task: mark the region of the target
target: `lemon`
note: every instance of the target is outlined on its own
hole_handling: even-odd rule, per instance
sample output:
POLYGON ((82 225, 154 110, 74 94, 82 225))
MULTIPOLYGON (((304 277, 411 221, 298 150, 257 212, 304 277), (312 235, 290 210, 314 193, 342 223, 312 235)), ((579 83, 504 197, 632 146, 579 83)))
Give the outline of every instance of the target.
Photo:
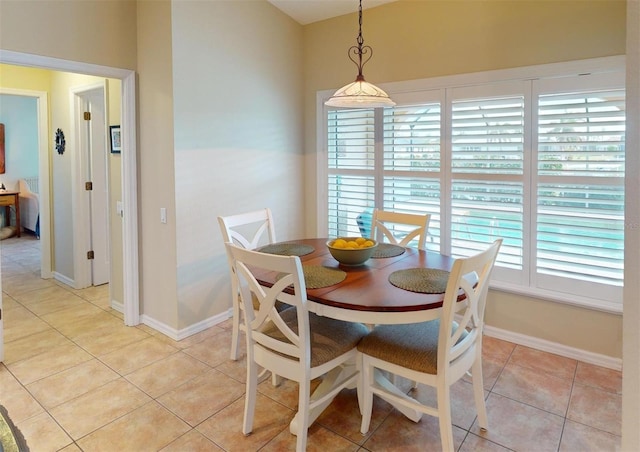
POLYGON ((374 246, 374 242, 370 240, 368 240, 364 242, 363 246, 368 248, 369 247, 374 246))
POLYGON ((359 238, 355 238, 357 239, 355 240, 358 245, 361 245, 365 243, 366 241, 366 239, 362 237, 357 237, 359 238))
POLYGON ((350 241, 345 245, 349 248, 357 248, 359 247, 357 242, 355 241, 350 241))
POLYGON ((347 243, 344 239, 339 238, 334 241, 332 246, 333 246, 336 248, 345 248, 347 243))

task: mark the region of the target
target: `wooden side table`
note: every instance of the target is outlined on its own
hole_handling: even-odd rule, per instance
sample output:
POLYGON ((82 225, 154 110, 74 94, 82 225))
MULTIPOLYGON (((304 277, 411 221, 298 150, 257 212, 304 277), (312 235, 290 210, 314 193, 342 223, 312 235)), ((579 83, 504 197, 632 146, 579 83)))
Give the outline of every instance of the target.
POLYGON ((11 217, 10 213, 10 206, 13 205, 15 206, 16 216, 16 233, 17 237, 20 237, 20 228, 21 230, 20 221, 20 212, 19 193, 21 192, 15 191, 0 191, 0 207, 3 206, 5 207, 5 216, 7 220, 7 225, 9 225, 11 217))

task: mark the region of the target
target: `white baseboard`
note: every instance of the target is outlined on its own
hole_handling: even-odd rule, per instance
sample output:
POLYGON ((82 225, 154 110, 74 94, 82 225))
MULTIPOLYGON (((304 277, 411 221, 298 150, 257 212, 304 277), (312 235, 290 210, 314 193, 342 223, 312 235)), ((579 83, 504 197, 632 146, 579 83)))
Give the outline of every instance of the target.
POLYGON ((124 313, 124 307, 123 303, 112 299, 110 305, 111 308, 121 313, 124 313))
POLYGON ((622 370, 622 359, 595 353, 580 349, 575 348, 538 338, 521 334, 498 328, 485 325, 484 330, 484 335, 543 351, 595 365, 620 371, 622 370))
POLYGON ((231 310, 230 310, 209 318, 183 329, 178 330, 143 314, 140 317, 142 323, 164 334, 175 341, 179 341, 209 328, 225 321, 231 317, 231 310))
POLYGON ((74 280, 54 271, 52 274, 54 279, 62 283, 71 287, 71 288, 75 288, 75 284, 74 280))

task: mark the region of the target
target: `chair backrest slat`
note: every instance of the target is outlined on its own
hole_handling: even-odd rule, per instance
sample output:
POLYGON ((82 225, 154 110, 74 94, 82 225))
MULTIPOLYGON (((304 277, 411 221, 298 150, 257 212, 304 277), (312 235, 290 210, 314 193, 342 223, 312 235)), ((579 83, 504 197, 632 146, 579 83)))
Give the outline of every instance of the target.
POLYGON ((396 212, 392 212, 375 209, 372 218, 370 237, 377 240, 382 240, 386 237, 388 242, 396 245, 407 246, 414 239, 418 238, 418 248, 425 249, 430 214, 413 214, 396 212), (407 229, 406 226, 413 226, 413 229, 407 229), (402 234, 398 234, 398 230, 402 230, 402 234))
POLYGON ((301 263, 299 257, 267 254, 245 249, 229 242, 225 244, 229 260, 235 271, 241 302, 243 304, 246 317, 246 333, 249 350, 254 343, 267 352, 285 355, 302 364, 310 362, 310 344, 309 321, 306 303, 306 287, 301 263), (282 318, 283 312, 276 309, 276 302, 282 302, 295 307, 295 314, 291 311, 287 314, 297 316, 297 331, 293 330, 282 318), (278 273, 278 281, 271 287, 262 286, 255 276, 267 272, 278 273), (260 304, 258 310, 254 311, 254 299, 260 304))
POLYGON ((481 340, 484 322, 484 313, 491 272, 503 239, 497 239, 492 245, 482 252, 467 258, 456 259, 451 271, 445 294, 439 334, 438 367, 440 372, 442 362, 446 366, 455 365, 456 360, 460 359, 473 349, 481 340), (458 325, 457 331, 453 330, 454 320, 458 325), (458 301, 461 295, 465 297, 464 301, 458 301))
POLYGON ((247 249, 254 249, 263 244, 271 244, 276 242, 275 228, 271 212, 269 208, 229 216, 219 216, 218 220, 223 237, 223 242, 230 242, 241 246, 247 249))

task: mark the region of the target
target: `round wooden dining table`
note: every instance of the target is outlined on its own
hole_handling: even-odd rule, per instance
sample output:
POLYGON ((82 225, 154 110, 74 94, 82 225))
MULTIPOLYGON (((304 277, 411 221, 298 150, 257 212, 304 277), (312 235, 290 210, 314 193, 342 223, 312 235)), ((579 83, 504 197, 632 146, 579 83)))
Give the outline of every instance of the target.
MULTIPOLYGON (((389 280, 389 276, 399 270, 418 268, 427 268, 449 271, 455 259, 430 251, 421 250, 414 248, 405 248, 402 254, 393 257, 371 258, 361 266, 344 266, 334 259, 327 247, 325 237, 278 242, 282 244, 302 245, 314 251, 299 256, 303 266, 319 266, 331 269, 343 270, 346 274, 344 280, 332 285, 319 288, 307 288, 308 307, 311 312, 334 319, 374 324, 397 324, 423 322, 439 317, 445 293, 421 293, 403 289, 395 286, 389 280)), ((269 285, 275 283, 276 274, 257 275, 261 283, 269 285)))

